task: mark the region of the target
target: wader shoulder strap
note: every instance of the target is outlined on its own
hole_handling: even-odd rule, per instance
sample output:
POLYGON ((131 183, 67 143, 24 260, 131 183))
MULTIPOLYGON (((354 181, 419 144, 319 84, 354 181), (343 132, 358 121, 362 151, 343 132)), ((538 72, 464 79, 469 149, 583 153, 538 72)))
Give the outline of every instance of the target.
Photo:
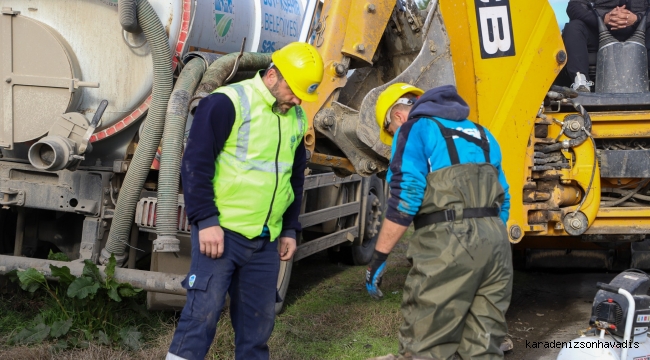
POLYGON ((489 143, 486 136, 484 128, 481 125, 474 123, 478 130, 481 138, 478 139, 461 131, 444 127, 439 121, 434 118, 427 118, 434 121, 439 127, 442 134, 445 139, 452 165, 460 164, 457 149, 453 140, 453 136, 457 136, 480 147, 483 151, 486 163, 490 163, 489 148, 489 143))

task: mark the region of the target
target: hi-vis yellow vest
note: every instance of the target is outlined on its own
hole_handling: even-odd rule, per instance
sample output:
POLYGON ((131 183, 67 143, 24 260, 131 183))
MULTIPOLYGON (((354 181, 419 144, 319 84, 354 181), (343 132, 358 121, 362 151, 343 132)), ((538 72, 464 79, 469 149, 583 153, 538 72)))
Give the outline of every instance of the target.
POLYGON ((282 229, 282 215, 295 198, 290 182, 295 152, 306 131, 307 123, 303 109, 297 105, 283 115, 273 112, 272 108, 276 100, 266 87, 258 73, 254 78, 219 88, 213 92, 226 94, 233 103, 236 113, 235 123, 222 151, 216 161, 216 169, 213 181, 215 196, 215 202, 220 212, 219 219, 221 226, 241 234, 250 239, 259 236, 262 232, 265 224, 269 229, 271 240, 276 240, 282 229))

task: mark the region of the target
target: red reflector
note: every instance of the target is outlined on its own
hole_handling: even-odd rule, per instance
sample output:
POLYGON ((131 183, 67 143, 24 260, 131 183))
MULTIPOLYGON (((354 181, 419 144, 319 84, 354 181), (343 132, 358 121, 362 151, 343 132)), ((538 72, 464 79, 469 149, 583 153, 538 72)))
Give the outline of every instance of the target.
POLYGON ((609 327, 611 329, 616 329, 616 326, 612 324, 610 324, 609 327))
POLYGON ((607 300, 609 303, 613 303, 613 298, 612 300, 611 298, 607 300))

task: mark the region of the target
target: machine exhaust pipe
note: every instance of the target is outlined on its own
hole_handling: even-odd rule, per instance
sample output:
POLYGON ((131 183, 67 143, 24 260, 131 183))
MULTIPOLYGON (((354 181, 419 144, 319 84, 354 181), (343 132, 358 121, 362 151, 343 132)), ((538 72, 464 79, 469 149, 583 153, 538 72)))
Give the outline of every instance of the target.
POLYGON ((59 136, 46 136, 31 146, 28 152, 28 159, 33 166, 40 170, 55 171, 62 170, 72 166, 79 162, 80 158, 77 153, 76 149, 77 147, 75 143, 69 139, 59 136))

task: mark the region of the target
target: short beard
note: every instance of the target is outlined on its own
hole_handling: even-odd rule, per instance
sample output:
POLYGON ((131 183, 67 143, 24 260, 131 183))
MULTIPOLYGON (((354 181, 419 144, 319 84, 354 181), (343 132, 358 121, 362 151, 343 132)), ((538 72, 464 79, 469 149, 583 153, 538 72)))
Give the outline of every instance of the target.
POLYGON ((276 99, 276 101, 273 106, 273 111, 280 114, 284 115, 295 105, 292 103, 280 103, 278 100, 279 94, 278 96, 279 90, 278 91, 280 79, 270 88, 271 95, 272 94, 276 99), (281 107, 281 105, 291 105, 286 110, 281 107))

